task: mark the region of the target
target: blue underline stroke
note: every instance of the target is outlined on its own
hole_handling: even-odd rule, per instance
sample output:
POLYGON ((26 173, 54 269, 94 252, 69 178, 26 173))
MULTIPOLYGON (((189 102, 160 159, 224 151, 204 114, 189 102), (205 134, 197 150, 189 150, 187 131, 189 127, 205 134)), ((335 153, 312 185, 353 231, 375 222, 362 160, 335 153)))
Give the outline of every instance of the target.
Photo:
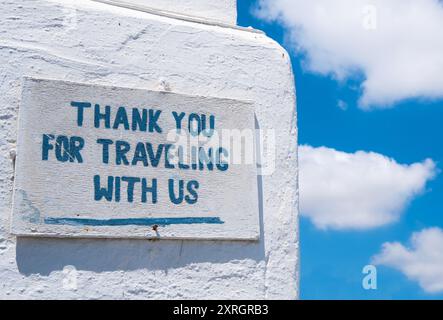
POLYGON ((45 224, 56 225, 85 226, 127 226, 132 225, 141 226, 145 226, 162 225, 160 226, 183 224, 187 225, 194 224, 225 224, 219 217, 194 217, 172 218, 137 218, 115 219, 100 219, 78 218, 59 218, 49 217, 44 219, 45 224))

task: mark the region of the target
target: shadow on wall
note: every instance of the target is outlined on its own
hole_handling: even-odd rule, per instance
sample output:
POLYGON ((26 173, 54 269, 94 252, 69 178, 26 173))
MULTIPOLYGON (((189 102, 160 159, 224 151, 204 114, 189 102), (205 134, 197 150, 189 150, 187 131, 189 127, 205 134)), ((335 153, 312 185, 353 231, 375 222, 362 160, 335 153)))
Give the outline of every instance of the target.
MULTIPOLYGON (((63 270, 64 266, 71 265, 80 270, 97 272, 122 271, 129 271, 142 269, 153 270, 165 270, 173 268, 180 268, 195 263, 225 263, 230 261, 251 259, 258 262, 265 260, 263 212, 263 192, 262 177, 258 174, 257 179, 259 206, 260 240, 256 242, 250 241, 210 241, 176 240, 127 240, 93 239, 65 239, 35 238, 17 237, 16 262, 20 273, 26 275, 38 274, 47 277, 51 272, 63 270)), ((257 138, 257 155, 260 155, 260 146, 257 138)), ((256 118, 256 128, 258 128, 258 123, 256 118)))
POLYGON ((181 241, 158 240, 154 241, 134 240, 71 240, 19 238, 17 242, 16 257, 18 268, 21 274, 27 275, 36 274, 47 276, 54 271, 61 270, 68 265, 72 265, 78 270, 98 272, 115 271, 129 271, 141 269, 154 270, 164 270, 183 267, 195 263, 224 263, 235 260, 253 259, 258 262, 265 259, 264 254, 263 241, 249 243, 245 242, 219 241, 214 242, 181 241))

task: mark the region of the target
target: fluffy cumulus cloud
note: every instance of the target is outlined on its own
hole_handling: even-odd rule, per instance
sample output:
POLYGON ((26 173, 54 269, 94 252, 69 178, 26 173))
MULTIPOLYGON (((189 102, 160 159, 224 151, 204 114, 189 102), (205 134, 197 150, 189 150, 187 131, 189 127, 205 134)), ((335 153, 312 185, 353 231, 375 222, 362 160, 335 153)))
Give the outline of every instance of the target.
POLYGON ((315 226, 321 229, 369 229, 396 222, 409 202, 416 196, 424 191, 426 182, 434 177, 436 173, 436 167, 433 161, 429 159, 422 162, 408 165, 399 164, 394 160, 383 155, 371 152, 359 151, 355 153, 347 153, 324 147, 316 148, 309 146, 301 146, 299 150, 300 182, 300 198, 301 214, 311 220, 315 226))
POLYGON ((411 239, 409 248, 397 242, 387 243, 383 245, 381 252, 372 259, 374 264, 383 265, 394 268, 400 271, 410 279, 418 282, 421 287, 428 293, 434 293, 443 292, 443 230, 439 228, 429 228, 413 234, 411 239))
POLYGON ((289 31, 289 40, 295 49, 305 54, 307 68, 311 71, 345 80, 358 74, 364 76, 360 106, 364 108, 390 106, 395 103, 408 98, 421 98, 434 99, 443 97, 443 40, 440 33, 443 28, 443 2, 438 0, 265 0, 261 0, 256 14, 265 19, 282 23, 289 31))

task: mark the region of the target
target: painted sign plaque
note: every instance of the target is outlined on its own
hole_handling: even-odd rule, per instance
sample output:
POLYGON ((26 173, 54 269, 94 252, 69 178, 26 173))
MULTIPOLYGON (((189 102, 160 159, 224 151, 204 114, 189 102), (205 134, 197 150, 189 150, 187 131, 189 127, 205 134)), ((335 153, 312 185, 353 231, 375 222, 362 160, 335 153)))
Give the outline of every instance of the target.
POLYGON ((259 223, 257 177, 255 161, 245 161, 251 154, 255 155, 254 131, 255 126, 253 105, 248 102, 217 98, 189 96, 181 94, 27 78, 23 82, 22 100, 19 112, 18 139, 12 219, 12 234, 29 236, 131 238, 256 240, 259 236, 259 223))

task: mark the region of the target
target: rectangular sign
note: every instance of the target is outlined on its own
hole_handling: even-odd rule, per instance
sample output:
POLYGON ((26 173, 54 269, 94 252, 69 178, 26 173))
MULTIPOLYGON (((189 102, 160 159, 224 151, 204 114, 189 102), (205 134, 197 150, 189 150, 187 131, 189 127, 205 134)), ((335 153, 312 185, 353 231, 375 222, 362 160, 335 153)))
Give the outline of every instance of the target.
POLYGON ((11 233, 27 236, 133 238, 257 240, 259 236, 258 192, 255 153, 255 125, 253 103, 240 101, 125 88, 100 86, 49 80, 26 78, 23 83, 22 99, 19 112, 18 139, 11 233))

